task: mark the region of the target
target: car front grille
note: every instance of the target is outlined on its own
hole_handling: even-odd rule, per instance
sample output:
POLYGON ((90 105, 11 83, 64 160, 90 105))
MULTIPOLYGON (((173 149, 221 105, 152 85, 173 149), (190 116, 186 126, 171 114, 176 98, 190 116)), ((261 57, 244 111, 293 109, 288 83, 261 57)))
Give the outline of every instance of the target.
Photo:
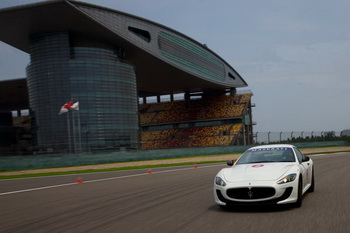
POLYGON ((227 190, 227 196, 234 199, 246 199, 250 200, 268 198, 274 196, 276 192, 274 188, 268 187, 246 187, 244 188, 239 188, 231 189, 227 190))

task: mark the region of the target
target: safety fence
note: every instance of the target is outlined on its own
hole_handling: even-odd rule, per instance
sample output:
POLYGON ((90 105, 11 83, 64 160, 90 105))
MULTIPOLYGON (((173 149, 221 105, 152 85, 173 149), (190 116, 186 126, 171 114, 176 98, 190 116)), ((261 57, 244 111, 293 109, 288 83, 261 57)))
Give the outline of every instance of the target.
POLYGON ((341 132, 331 131, 282 131, 280 132, 255 132, 253 136, 256 144, 262 144, 279 143, 312 142, 320 141, 321 142, 328 141, 332 141, 343 140, 339 138, 342 137, 342 130, 341 132))

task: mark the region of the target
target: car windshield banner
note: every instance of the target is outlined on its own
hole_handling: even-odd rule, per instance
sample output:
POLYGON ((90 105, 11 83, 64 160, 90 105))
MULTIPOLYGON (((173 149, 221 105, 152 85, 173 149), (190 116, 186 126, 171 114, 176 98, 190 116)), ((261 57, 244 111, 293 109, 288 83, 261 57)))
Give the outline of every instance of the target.
POLYGON ((291 150, 291 148, 283 147, 277 147, 273 148, 262 148, 252 149, 248 151, 254 151, 252 152, 259 151, 284 151, 291 150))

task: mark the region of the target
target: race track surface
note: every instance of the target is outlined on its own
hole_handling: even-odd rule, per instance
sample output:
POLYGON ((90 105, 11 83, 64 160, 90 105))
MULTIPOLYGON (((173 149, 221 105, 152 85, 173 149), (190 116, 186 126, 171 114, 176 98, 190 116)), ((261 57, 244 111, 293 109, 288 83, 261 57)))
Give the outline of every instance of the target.
POLYGON ((226 210, 220 209, 213 200, 213 180, 217 172, 227 165, 223 164, 202 165, 197 168, 189 166, 140 170, 111 172, 88 174, 50 177, 0 180, 0 232, 75 232, 143 232, 288 232, 342 232, 350 232, 350 152, 318 155, 311 156, 315 163, 316 192, 305 194, 302 208, 293 208, 289 206, 269 207, 243 207, 226 210))

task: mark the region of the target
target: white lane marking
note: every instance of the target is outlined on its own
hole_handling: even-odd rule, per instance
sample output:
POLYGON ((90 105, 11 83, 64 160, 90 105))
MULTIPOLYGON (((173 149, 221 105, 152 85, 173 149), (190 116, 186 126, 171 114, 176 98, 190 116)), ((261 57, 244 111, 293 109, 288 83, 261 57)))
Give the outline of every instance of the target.
MULTIPOLYGON (((15 180, 19 180, 36 179, 43 179, 58 178, 65 177, 76 176, 74 177, 85 175, 92 175, 108 173, 115 173, 126 172, 130 171, 130 172, 138 170, 145 170, 143 169, 134 169, 132 170, 123 170, 111 171, 99 172, 81 173, 75 173, 63 175, 55 175, 47 176, 29 177, 18 178, 8 179, 0 179, 0 182, 2 182, 15 180)), ((39 172, 38 174, 40 174, 39 172)))
POLYGON ((0 193, 0 196, 8 195, 13 194, 27 192, 40 190, 53 188, 67 186, 77 184, 75 183, 68 183, 64 184, 50 186, 47 186, 36 188, 22 190, 6 192, 4 193, 0 193))
MULTIPOLYGON (((141 169, 119 170, 113 171, 95 172, 80 173, 76 173, 61 175, 44 176, 32 177, 15 178, 11 179, 0 179, 0 182, 3 182, 17 180, 38 179, 58 178, 63 177, 75 176, 90 175, 102 174, 109 173, 116 173, 127 172, 138 171, 148 169, 146 168, 139 168, 141 169)), ((191 165, 183 165, 179 166, 173 166, 178 168, 183 167, 187 167, 191 165)), ((163 167, 155 167, 154 169, 161 168, 163 167)), ((219 164, 224 164, 221 162, 216 162, 219 164)), ((149 169, 153 169, 151 166, 149 169)), ((166 168, 165 166, 164 168, 166 168)))
MULTIPOLYGON (((56 185, 40 187, 36 188, 13 191, 8 192, 0 193, 0 196, 2 196, 20 193, 35 191, 41 190, 54 188, 67 186, 74 185, 81 185, 83 184, 75 183, 68 183, 64 184, 56 185)), ((100 179, 84 181, 83 183, 89 183, 105 181, 110 180, 120 179, 134 177, 147 175, 151 175, 147 173, 142 173, 140 174, 136 174, 124 176, 117 177, 113 177, 100 179)), ((218 165, 213 165, 203 166, 196 168, 191 167, 178 169, 167 170, 163 171, 153 172, 151 172, 157 174, 160 173, 164 173, 180 171, 187 170, 204 168, 208 168, 218 166, 223 166, 223 164, 216 164, 218 165)))

